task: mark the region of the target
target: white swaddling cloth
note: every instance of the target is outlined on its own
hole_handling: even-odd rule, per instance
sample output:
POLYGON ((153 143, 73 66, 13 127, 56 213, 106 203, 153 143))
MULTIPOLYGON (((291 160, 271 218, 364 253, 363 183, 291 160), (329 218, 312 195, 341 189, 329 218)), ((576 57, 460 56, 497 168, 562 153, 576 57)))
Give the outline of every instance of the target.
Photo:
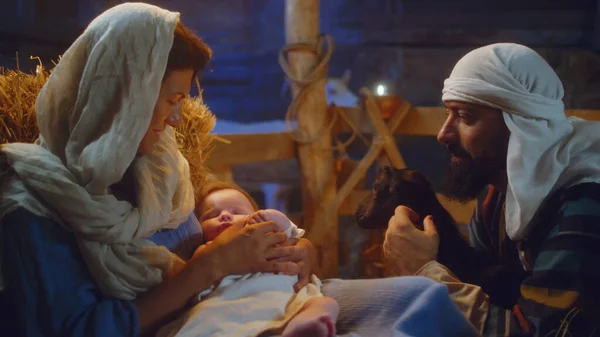
POLYGON ((484 105, 502 110, 505 122, 510 132, 507 161, 506 228, 508 236, 514 241, 523 239, 531 232, 530 222, 543 201, 559 188, 586 182, 600 182, 600 123, 582 120, 578 118, 566 118, 563 103, 563 87, 561 81, 547 62, 537 53, 528 47, 511 43, 498 43, 475 49, 463 57, 455 66, 449 78, 445 80, 442 99, 447 102, 452 100, 484 105))
POLYGON ((163 274, 171 268, 175 257, 164 247, 158 247, 146 238, 163 227, 174 228, 188 218, 195 206, 188 164, 178 149, 173 129, 167 126, 151 153, 136 158, 138 147, 148 129, 159 94, 179 14, 141 3, 127 3, 111 8, 95 19, 65 53, 37 98, 36 111, 40 135, 39 144, 8 144, 0 146, 0 218, 20 206, 39 216, 51 218, 76 236, 78 247, 91 273, 104 295, 129 300, 161 282, 163 274), (129 202, 117 200, 109 190, 110 186, 120 181, 130 166, 135 180, 138 207, 133 207, 129 202))
MULTIPOLYGON (((293 287, 298 280, 298 276, 280 275, 269 273, 253 273, 244 275, 234 275, 226 277, 217 285, 205 291, 198 295, 199 302, 192 307, 184 316, 161 329, 157 337, 223 337, 227 336, 246 337, 257 336, 266 331, 278 331, 284 328, 289 321, 304 305, 311 298, 323 296, 321 292, 321 282, 315 275, 311 275, 311 281, 296 294, 293 287)), ((287 232, 288 236, 298 238, 304 236, 304 231, 292 223, 287 232)))

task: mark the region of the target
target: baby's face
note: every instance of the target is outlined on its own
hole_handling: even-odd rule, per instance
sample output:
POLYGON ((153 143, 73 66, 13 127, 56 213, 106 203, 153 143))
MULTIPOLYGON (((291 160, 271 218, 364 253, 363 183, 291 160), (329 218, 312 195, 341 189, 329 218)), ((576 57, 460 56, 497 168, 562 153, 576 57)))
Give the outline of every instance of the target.
POLYGON ((234 224, 244 224, 248 215, 255 211, 251 203, 243 194, 236 190, 232 189, 224 189, 212 193, 208 195, 200 206, 200 221, 206 241, 212 241, 224 230, 234 224))

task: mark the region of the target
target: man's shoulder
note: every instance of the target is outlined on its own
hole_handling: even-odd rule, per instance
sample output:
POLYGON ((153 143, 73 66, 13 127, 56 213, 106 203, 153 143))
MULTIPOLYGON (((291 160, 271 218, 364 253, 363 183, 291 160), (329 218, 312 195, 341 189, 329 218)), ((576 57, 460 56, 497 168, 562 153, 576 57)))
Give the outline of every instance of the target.
POLYGON ((573 202, 577 201, 581 202, 586 200, 593 201, 600 204, 600 182, 585 182, 579 184, 573 185, 563 189, 562 194, 562 198, 563 202, 573 202))
POLYGON ((560 189, 542 205, 543 209, 540 210, 540 213, 553 214, 552 216, 557 218, 577 216, 590 216, 600 218, 600 182, 585 182, 560 189))
POLYGON ((540 248, 541 244, 548 239, 552 239, 561 234, 561 241, 569 241, 568 246, 572 249, 576 249, 581 239, 590 235, 600 237, 600 227, 596 225, 600 220, 600 183, 592 182, 586 182, 561 189, 550 198, 542 207, 538 213, 539 215, 538 224, 534 230, 534 235, 530 235, 529 241, 532 246, 540 248))

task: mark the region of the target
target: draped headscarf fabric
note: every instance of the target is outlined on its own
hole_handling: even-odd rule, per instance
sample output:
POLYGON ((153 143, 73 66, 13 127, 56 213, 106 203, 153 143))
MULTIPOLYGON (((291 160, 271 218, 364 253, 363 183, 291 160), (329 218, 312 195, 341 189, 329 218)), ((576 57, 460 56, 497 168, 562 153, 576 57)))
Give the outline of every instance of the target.
POLYGON ((138 147, 149 126, 161 86, 179 14, 143 3, 125 3, 109 9, 96 18, 64 54, 37 98, 36 111, 40 135, 37 144, 8 144, 0 146, 0 218, 18 207, 22 207, 39 216, 49 217, 74 234, 83 257, 104 295, 130 300, 162 281, 163 273, 168 272, 176 257, 163 247, 156 246, 146 238, 162 228, 175 228, 193 212, 194 200, 188 164, 178 149, 173 128, 167 127, 150 154, 137 156, 138 147), (138 206, 116 199, 108 187, 120 181, 127 169, 133 170, 138 206))
POLYGON ((584 182, 600 182, 600 123, 565 117, 563 100, 564 91, 560 79, 550 66, 538 53, 527 47, 512 43, 498 43, 475 49, 459 60, 449 77, 444 81, 442 101, 460 101, 488 106, 502 110, 505 123, 510 131, 507 161, 506 228, 508 236, 513 240, 522 240, 529 234, 531 221, 543 201, 558 189, 584 182))

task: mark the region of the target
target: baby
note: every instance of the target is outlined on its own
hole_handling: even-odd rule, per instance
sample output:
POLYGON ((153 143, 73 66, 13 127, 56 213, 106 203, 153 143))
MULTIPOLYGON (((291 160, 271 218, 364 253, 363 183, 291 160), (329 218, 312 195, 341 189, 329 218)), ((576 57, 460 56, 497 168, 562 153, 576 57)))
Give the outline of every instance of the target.
MULTIPOLYGON (((310 283, 296 293, 293 286, 298 280, 298 276, 278 275, 270 273, 254 273, 245 275, 234 275, 226 277, 217 284, 198 295, 198 301, 181 323, 177 336, 258 336, 265 332, 280 334, 284 337, 303 336, 334 336, 339 307, 334 299, 323 296, 320 291, 320 282, 313 274, 310 283)), ((250 225, 267 221, 274 221, 289 237, 298 238, 304 234, 304 230, 300 229, 282 213, 273 209, 260 210, 251 196, 234 183, 217 182, 208 184, 201 191, 197 206, 197 211, 207 246, 226 229, 235 224, 250 225)))

